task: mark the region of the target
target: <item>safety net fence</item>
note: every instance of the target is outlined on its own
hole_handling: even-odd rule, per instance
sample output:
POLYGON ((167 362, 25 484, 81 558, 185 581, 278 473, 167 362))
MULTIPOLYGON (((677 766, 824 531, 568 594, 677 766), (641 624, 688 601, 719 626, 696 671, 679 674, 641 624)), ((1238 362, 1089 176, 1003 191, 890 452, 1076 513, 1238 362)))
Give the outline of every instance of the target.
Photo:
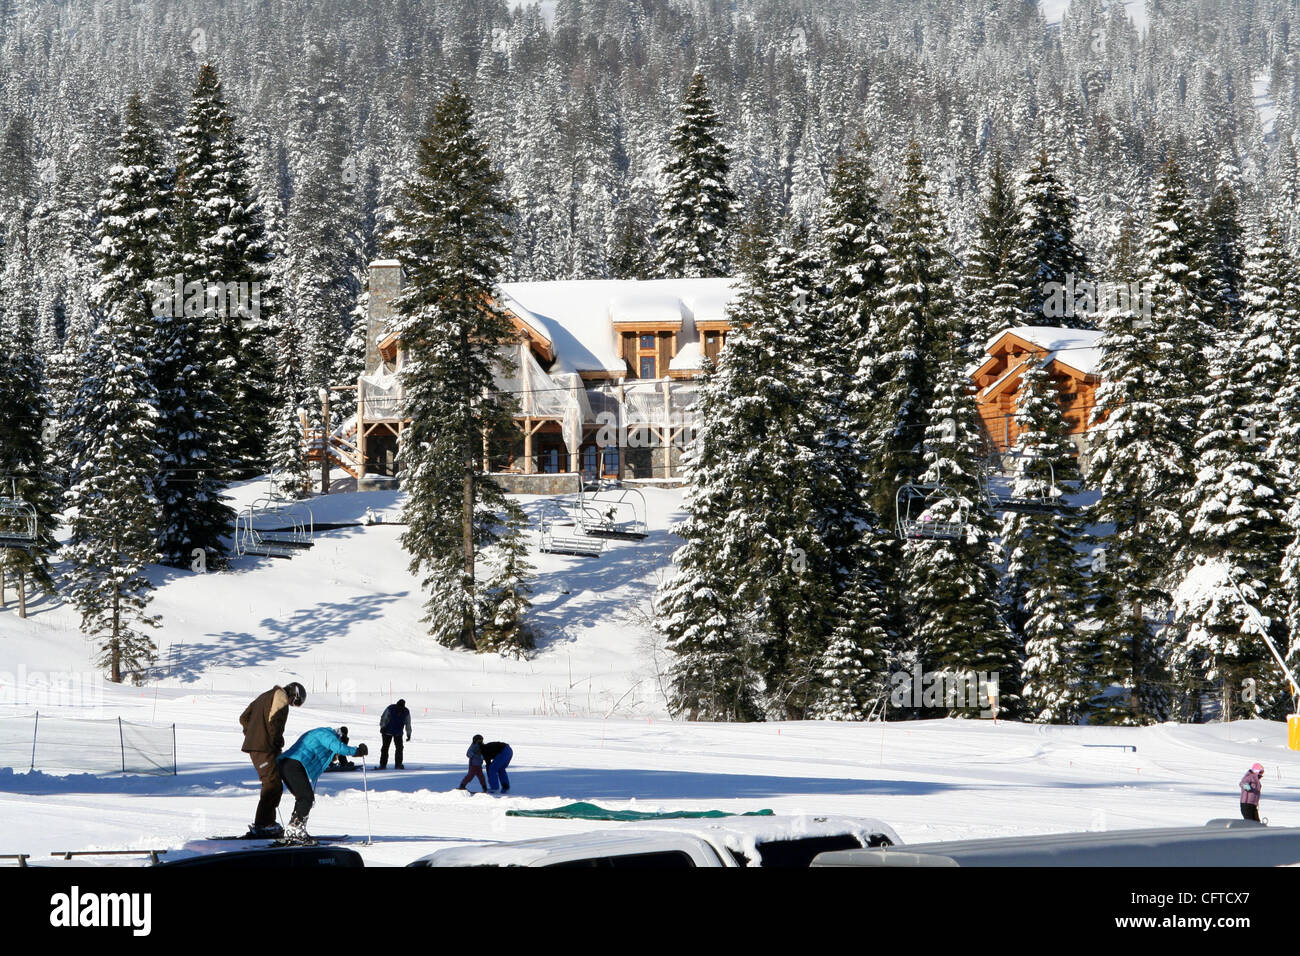
POLYGON ((102 720, 71 718, 38 714, 0 718, 0 766, 20 770, 171 775, 176 773, 175 725, 142 724, 115 718, 102 720))

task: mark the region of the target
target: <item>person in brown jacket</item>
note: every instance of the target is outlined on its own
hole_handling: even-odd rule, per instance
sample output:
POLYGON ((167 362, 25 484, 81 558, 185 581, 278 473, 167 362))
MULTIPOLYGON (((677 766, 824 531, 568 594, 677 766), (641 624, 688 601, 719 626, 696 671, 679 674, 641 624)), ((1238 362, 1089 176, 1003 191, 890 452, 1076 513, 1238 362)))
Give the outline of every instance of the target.
POLYGON ((284 687, 276 686, 253 700, 240 717, 240 723, 244 731, 243 751, 249 754, 261 782, 261 792, 254 821, 246 836, 279 838, 283 830, 276 820, 276 814, 283 792, 283 785, 277 759, 284 748, 284 733, 290 706, 301 706, 306 697, 306 690, 300 683, 292 682, 284 687))

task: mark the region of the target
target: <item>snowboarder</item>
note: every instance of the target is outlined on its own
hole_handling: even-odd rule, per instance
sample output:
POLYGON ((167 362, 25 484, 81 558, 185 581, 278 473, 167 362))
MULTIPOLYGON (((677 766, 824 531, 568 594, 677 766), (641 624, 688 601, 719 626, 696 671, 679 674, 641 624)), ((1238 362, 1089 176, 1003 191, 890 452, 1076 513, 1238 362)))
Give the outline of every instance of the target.
POLYGON ((481 745, 481 753, 487 765, 486 770, 489 792, 494 792, 499 789, 503 794, 510 791, 510 782, 506 770, 513 755, 511 747, 506 743, 498 741, 492 741, 481 745))
MULTIPOLYGON (((340 753, 336 755, 334 762, 326 769, 336 771, 346 771, 354 769, 357 765, 352 761, 348 760, 344 753, 340 753)), ((338 732, 341 739, 344 744, 349 744, 348 728, 345 726, 339 728, 338 732)))
POLYGON ((283 792, 283 783, 277 759, 284 747, 284 735, 289 707, 300 707, 306 698, 305 688, 299 683, 293 682, 283 687, 277 685, 252 701, 240 717, 240 723, 244 733, 243 751, 249 754, 262 786, 255 818, 248 831, 248 836, 279 838, 283 830, 276 821, 276 814, 283 792))
POLYGON ((487 789, 487 784, 484 778, 482 766, 483 762, 482 746, 483 742, 483 735, 475 735, 470 746, 466 752, 469 762, 468 772, 459 784, 458 789, 465 790, 472 779, 477 778, 485 793, 487 789))
POLYGON ((295 804, 289 825, 283 833, 286 841, 306 843, 312 842, 305 828, 306 821, 314 802, 314 787, 319 776, 338 754, 366 757, 368 749, 364 743, 352 748, 344 740, 340 731, 325 726, 306 731, 279 759, 281 778, 295 799, 295 804))
POLYGON ((390 743, 395 743, 395 769, 403 770, 403 748, 402 733, 405 732, 407 743, 411 738, 411 716, 404 699, 399 699, 396 703, 388 706, 381 715, 380 726, 382 740, 380 761, 378 769, 382 770, 387 768, 390 743))
POLYGON ((1264 767, 1259 763, 1254 763, 1241 780, 1239 784, 1241 791, 1241 812, 1244 819, 1260 822, 1258 809, 1262 788, 1261 778, 1264 772, 1264 767))

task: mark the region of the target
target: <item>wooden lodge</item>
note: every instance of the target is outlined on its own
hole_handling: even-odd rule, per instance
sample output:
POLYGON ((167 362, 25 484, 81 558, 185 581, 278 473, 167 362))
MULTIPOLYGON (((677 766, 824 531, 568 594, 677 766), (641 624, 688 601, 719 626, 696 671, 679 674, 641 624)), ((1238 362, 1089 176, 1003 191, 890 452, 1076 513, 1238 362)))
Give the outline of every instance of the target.
MULTIPOLYGON (((694 432, 689 414, 705 359, 716 360, 730 330, 726 311, 735 294, 731 279, 685 279, 677 280, 609 280, 502 283, 498 301, 519 334, 508 350, 513 371, 499 373, 496 386, 516 397, 518 435, 491 438, 484 449, 487 470, 505 476, 581 475, 586 479, 676 480, 682 453, 694 432)), ((397 443, 406 424, 399 375, 406 355, 392 328, 392 303, 402 288, 401 266, 394 260, 371 262, 365 373, 357 380, 357 413, 328 437, 307 430, 308 457, 319 464, 327 446, 330 463, 352 473, 361 488, 389 484, 397 474, 397 443)), ((505 483, 546 488, 544 480, 505 483)))
POLYGON ((1007 329, 993 337, 986 346, 987 358, 972 373, 978 410, 990 440, 1000 453, 1013 448, 1019 433, 1014 420, 1015 406, 1022 373, 1031 361, 1045 362, 1069 431, 1077 446, 1083 451, 1095 404, 1096 387, 1101 383, 1098 371, 1101 355, 1098 345, 1103 333, 1097 331, 1041 326, 1022 326, 1007 329))

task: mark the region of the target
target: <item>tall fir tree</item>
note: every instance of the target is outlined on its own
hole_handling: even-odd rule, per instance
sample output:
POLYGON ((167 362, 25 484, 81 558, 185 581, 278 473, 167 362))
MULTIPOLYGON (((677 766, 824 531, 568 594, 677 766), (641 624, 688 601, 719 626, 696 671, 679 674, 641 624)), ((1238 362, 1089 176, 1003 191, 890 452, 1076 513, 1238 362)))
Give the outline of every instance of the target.
POLYGON ((908 153, 886 244, 885 279, 874 318, 873 338, 877 345, 876 355, 859 371, 860 385, 874 396, 873 411, 865 439, 871 502, 877 514, 891 514, 899 486, 915 477, 923 469, 922 448, 939 360, 935 344, 953 315, 955 273, 935 195, 923 165, 920 146, 914 143, 908 153))
POLYGON ((993 336, 1010 327, 1026 324, 1025 291, 1022 286, 1022 263, 1018 257, 1022 253, 1021 211, 1015 185, 1005 165, 1002 154, 998 152, 990 169, 985 200, 976 225, 976 233, 967 258, 964 287, 966 291, 967 329, 964 338, 974 360, 982 359, 985 345, 993 336))
POLYGON ((44 361, 35 341, 35 315, 10 296, 8 274, 0 276, 0 408, 6 410, 0 422, 0 495, 13 495, 33 508, 36 520, 36 540, 23 549, 11 548, 0 550, 0 577, 10 582, 17 578, 20 616, 26 616, 28 581, 51 595, 56 591, 51 564, 58 547, 55 536, 60 524, 62 488, 51 477, 43 427, 48 413, 44 390, 44 361))
POLYGON ((176 265, 186 287, 195 282, 203 292, 203 341, 199 359, 220 400, 207 447, 223 478, 256 474, 264 464, 273 396, 273 347, 269 341, 272 303, 261 296, 269 282, 269 246, 262 221, 261 203, 253 192, 235 118, 227 103, 216 69, 207 63, 200 68, 187 115, 177 135, 177 162, 174 205, 176 265))
POLYGON ((676 557, 678 572, 661 594, 661 623, 675 660, 670 675, 674 711, 708 719, 749 719, 761 712, 785 718, 807 716, 817 706, 837 591, 847 587, 855 570, 853 553, 866 527, 859 504, 844 489, 842 465, 826 452, 827 422, 841 420, 810 355, 815 351, 813 263, 791 248, 769 246, 770 252, 746 274, 732 312, 746 319, 729 340, 724 360, 701 388, 699 428, 689 463, 693 486, 680 534, 686 541, 676 557))
POLYGON ((1061 315, 1054 314, 1053 303, 1060 301, 1053 291, 1058 288, 1068 289, 1087 277, 1087 262, 1075 239, 1078 198, 1062 181, 1046 148, 1042 148, 1031 167, 1022 177, 1017 187, 1021 200, 1020 244, 1019 259, 1028 324, 1088 328, 1093 324, 1092 316, 1076 314, 1074 308, 1061 315))
POLYGON ((670 139, 671 154, 663 173, 664 183, 659 216, 652 233, 659 275, 672 278, 725 276, 729 268, 729 220, 735 197, 728 183, 728 149, 720 137, 721 124, 710 100, 704 75, 697 71, 689 85, 679 121, 670 139))
POLYGON ((475 564, 479 551, 497 541, 498 515, 506 508, 502 489, 481 469, 485 434, 508 435, 514 427, 510 399, 494 389, 494 375, 515 332, 496 302, 495 289, 508 250, 505 220, 512 208, 501 190, 502 176, 492 165, 484 142, 474 128, 471 104, 455 83, 437 105, 418 148, 416 170, 404 189, 404 200, 392 238, 393 251, 403 268, 407 284, 393 305, 407 357, 400 373, 410 425, 403 432, 399 454, 407 496, 403 545, 427 595, 425 619, 435 640, 449 646, 477 649, 480 626, 475 564))
POLYGON ((1079 625, 1087 616, 1088 583, 1080 565, 1086 533, 1081 516, 1069 507, 1063 495, 1079 481, 1076 450, 1068 436, 1068 429, 1056 397, 1057 391, 1044 364, 1033 360, 1022 372, 1014 418, 1017 434, 1012 457, 1012 496, 1058 505, 1053 508, 1007 514, 1002 527, 1002 546, 1007 558, 1006 580, 1013 620, 1023 636, 1025 658, 1023 691, 1026 717, 1039 722, 1076 723, 1083 714, 1087 703, 1094 695, 1090 688, 1092 647, 1079 625))
MULTIPOLYGON (((1279 475, 1266 453, 1268 437, 1251 410, 1256 400, 1247 383, 1255 357, 1249 350, 1248 328, 1222 332, 1216 360, 1206 385, 1209 397, 1199 423, 1195 482, 1182 501, 1191 522, 1180 564, 1186 571, 1174 595, 1175 643, 1172 656, 1173 673, 1188 688, 1191 703, 1199 703, 1201 683, 1222 683, 1225 694, 1236 693, 1247 679, 1263 688, 1269 686, 1273 662, 1259 631, 1263 620, 1274 640, 1285 640, 1286 605, 1280 586, 1281 559, 1286 546, 1286 502, 1279 493, 1279 475)), ((1264 692, 1254 697, 1255 716, 1276 716, 1285 711, 1286 697, 1264 692)))
POLYGON ((1166 670, 1168 648, 1157 644, 1147 620, 1152 610, 1167 607, 1175 572, 1174 559, 1187 546, 1183 499, 1194 483, 1193 436, 1200 397, 1196 368, 1204 359, 1204 329, 1193 243, 1194 223, 1181 173, 1169 163, 1154 194, 1142 256, 1142 299, 1115 303, 1103 320, 1102 356, 1093 425, 1096 445, 1089 480, 1101 491, 1089 520, 1109 527, 1096 562, 1099 679, 1103 686, 1123 688, 1122 696, 1106 690, 1093 705, 1093 718, 1102 722, 1143 723, 1163 719, 1168 700, 1166 670))
MULTIPOLYGON (((966 362, 959 343, 959 317, 951 311, 946 318, 937 316, 936 345, 939 361, 927 415, 923 449, 924 471, 917 478, 937 489, 928 507, 938 521, 961 521, 965 526, 961 540, 926 539, 908 542, 905 551, 905 609, 915 650, 926 669, 952 675, 995 674, 1003 713, 1018 713, 1020 700, 1020 652, 999 608, 995 554, 996 543, 992 518, 980 505, 979 469, 986 445, 965 374, 966 362)), ((969 716, 988 702, 953 701, 950 712, 969 716)))
POLYGON ((67 503, 73 514, 66 553, 69 566, 65 595, 81 616, 83 632, 96 643, 101 664, 115 683, 152 660, 156 650, 148 631, 158 625, 158 618, 148 613, 152 587, 145 566, 157 560, 156 535, 159 506, 152 487, 160 466, 157 436, 158 399, 149 371, 149 352, 154 341, 153 282, 158 273, 158 237, 157 147, 137 98, 127 108, 121 144, 99 204, 95 243, 99 276, 91 296, 103 319, 91 339, 87 370, 71 412, 75 422, 71 447, 72 474, 67 503))

